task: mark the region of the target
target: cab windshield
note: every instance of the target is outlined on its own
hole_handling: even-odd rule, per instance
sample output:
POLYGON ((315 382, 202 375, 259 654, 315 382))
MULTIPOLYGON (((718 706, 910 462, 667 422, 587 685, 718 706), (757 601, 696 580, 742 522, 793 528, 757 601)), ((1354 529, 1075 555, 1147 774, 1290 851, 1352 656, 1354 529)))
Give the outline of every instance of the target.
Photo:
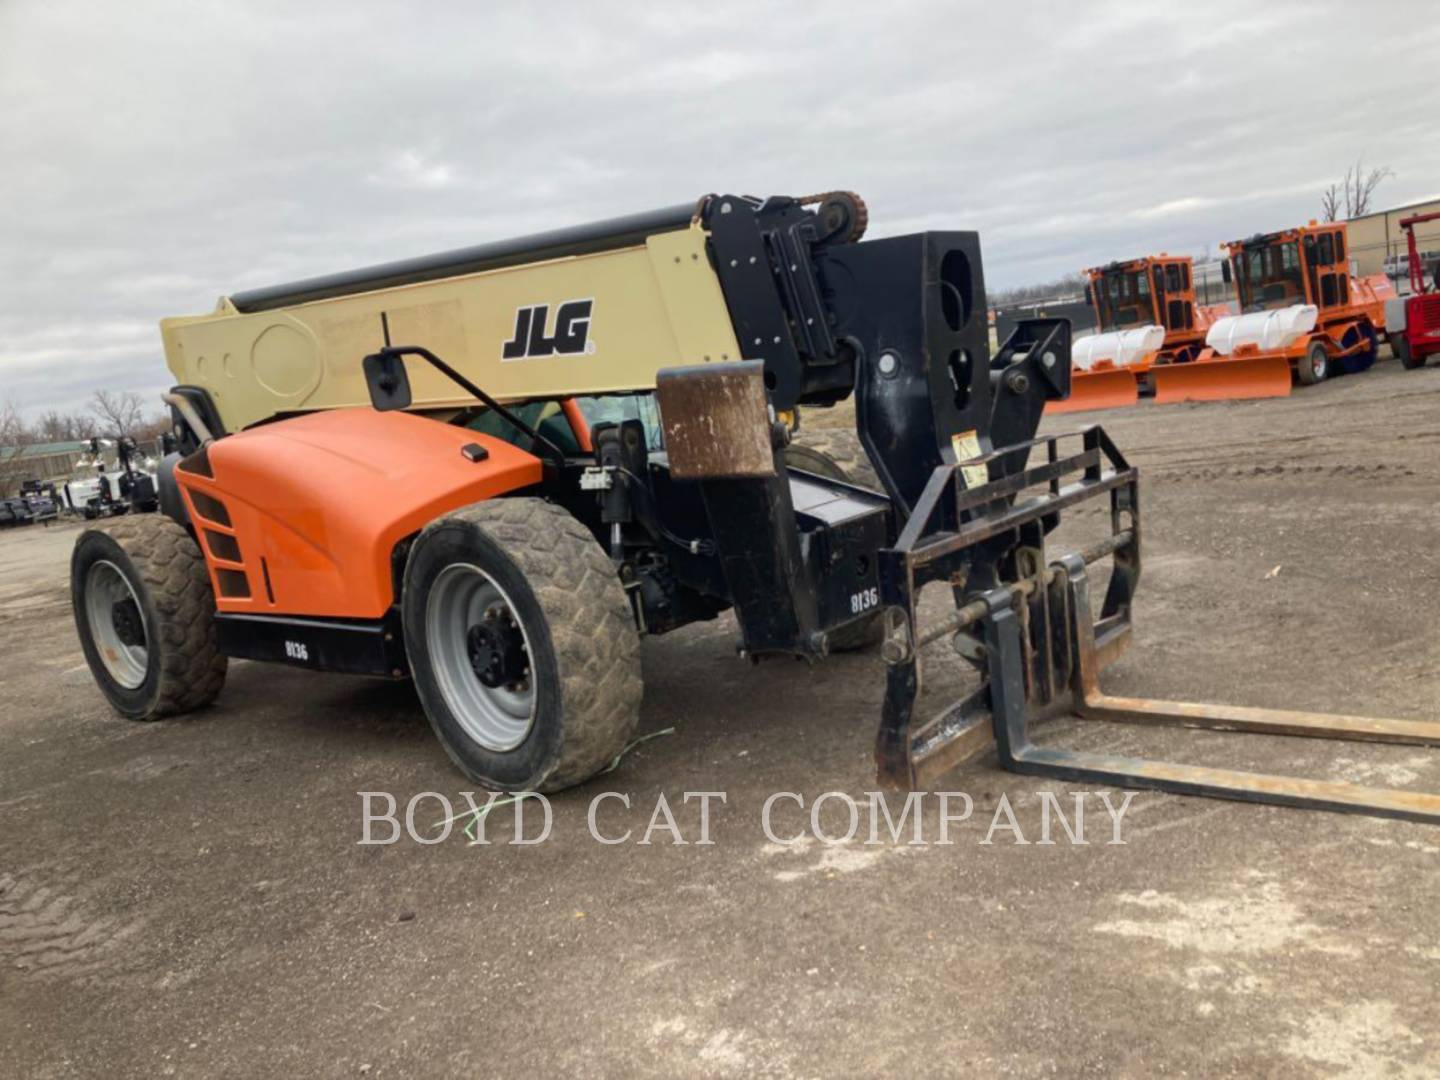
POLYGON ((643 425, 646 436, 647 449, 653 452, 664 449, 657 401, 654 394, 648 392, 588 397, 577 397, 576 401, 588 425, 592 428, 602 423, 620 423, 627 420, 639 420, 643 425))
POLYGON ((1097 316, 1101 330, 1120 329, 1154 323, 1154 316, 1148 275, 1143 271, 1117 271, 1105 272, 1096 283, 1097 316))
POLYGON ((1297 241, 1288 241, 1247 248, 1234 259, 1236 285, 1242 312, 1249 313, 1307 303, 1297 241))
MULTIPOLYGON (((658 409, 653 394, 642 392, 575 398, 588 427, 592 428, 603 423, 620 423, 626 420, 639 420, 644 426, 648 451, 662 450, 662 440, 658 409)), ((511 411, 571 457, 583 453, 559 400, 535 400, 509 406, 511 411)), ((501 439, 528 451, 534 451, 533 440, 492 410, 479 409, 464 422, 469 429, 501 439)))

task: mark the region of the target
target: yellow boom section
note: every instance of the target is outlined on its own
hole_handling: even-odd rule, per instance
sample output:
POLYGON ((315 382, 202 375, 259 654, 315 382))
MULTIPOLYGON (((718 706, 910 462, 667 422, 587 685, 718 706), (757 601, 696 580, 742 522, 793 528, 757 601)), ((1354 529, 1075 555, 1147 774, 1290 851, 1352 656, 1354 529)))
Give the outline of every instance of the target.
MULTIPOLYGON (((383 346, 382 312, 388 321, 391 343, 427 346, 497 398, 506 401, 653 389, 659 368, 741 358, 718 278, 708 262, 705 230, 695 226, 653 234, 635 246, 358 293, 246 314, 224 299, 213 314, 163 319, 160 325, 168 364, 178 382, 208 389, 227 429, 235 431, 281 412, 368 405, 369 399, 361 368, 361 358, 383 346), (552 323, 561 304, 591 300, 585 353, 503 359, 504 344, 515 337, 519 310, 545 305, 552 323)), ((452 382, 427 366, 415 365, 410 372, 415 409, 440 408, 469 403, 452 382)))

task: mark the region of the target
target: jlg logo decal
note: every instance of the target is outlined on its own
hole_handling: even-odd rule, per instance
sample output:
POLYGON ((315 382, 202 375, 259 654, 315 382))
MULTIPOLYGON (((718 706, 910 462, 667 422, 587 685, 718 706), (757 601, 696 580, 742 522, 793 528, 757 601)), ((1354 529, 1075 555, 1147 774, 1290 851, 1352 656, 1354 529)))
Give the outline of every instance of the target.
POLYGON ((593 303, 593 299, 570 300, 559 305, 555 315, 553 332, 546 334, 549 317, 549 304, 541 304, 517 309, 513 338, 503 344, 502 359, 506 361, 546 357, 582 355, 595 352, 595 344, 588 339, 593 303))

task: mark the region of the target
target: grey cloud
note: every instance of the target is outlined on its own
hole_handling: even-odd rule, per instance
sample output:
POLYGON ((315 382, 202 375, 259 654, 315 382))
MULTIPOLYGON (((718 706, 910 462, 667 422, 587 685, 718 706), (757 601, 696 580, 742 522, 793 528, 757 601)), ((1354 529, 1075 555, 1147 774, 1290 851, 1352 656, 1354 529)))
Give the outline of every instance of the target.
POLYGON ((1048 278, 1087 264, 1157 250, 1200 252, 1223 239, 1312 217, 1320 188, 1359 152, 1397 170, 1381 197, 1395 203, 1440 189, 1440 87, 1413 68, 1440 43, 1428 5, 1320 3, 779 4, 374 4, 343 0, 284 3, 0 1, 0 256, 0 393, 28 410, 77 407, 97 385, 157 392, 167 384, 155 323, 161 316, 207 310, 222 292, 685 200, 709 190, 804 192, 850 186, 867 196, 877 234, 941 227, 980 229, 992 288, 1048 278))

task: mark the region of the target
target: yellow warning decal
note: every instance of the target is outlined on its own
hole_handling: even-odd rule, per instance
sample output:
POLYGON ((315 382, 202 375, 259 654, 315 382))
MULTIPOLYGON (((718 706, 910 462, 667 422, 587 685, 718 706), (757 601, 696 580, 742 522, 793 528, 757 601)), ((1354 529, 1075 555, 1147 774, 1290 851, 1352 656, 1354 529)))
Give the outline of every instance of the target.
POLYGON ((952 448, 961 466, 961 471, 967 489, 973 489, 988 482, 988 467, 983 464, 966 466, 964 462, 980 457, 983 452, 975 429, 951 435, 952 448))

